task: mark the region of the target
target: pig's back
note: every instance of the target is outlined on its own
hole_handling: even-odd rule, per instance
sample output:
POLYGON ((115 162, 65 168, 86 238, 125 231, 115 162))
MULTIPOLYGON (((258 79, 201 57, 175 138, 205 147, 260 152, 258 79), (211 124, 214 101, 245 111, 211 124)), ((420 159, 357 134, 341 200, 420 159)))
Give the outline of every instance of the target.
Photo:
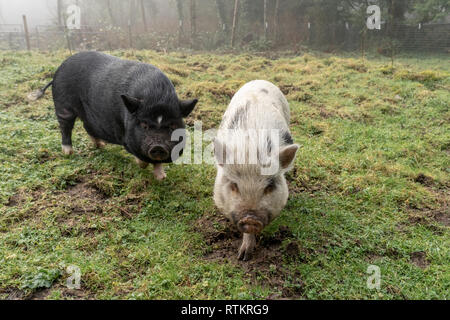
POLYGON ((245 84, 233 97, 223 117, 221 128, 226 129, 288 129, 290 118, 289 104, 280 89, 270 82, 263 80, 255 80, 245 84))

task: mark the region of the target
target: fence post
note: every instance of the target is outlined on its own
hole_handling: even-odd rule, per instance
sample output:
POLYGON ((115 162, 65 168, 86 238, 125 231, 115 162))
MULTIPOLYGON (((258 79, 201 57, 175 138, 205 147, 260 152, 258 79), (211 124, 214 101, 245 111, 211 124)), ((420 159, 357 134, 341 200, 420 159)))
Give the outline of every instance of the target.
POLYGON ((66 27, 68 26, 64 26, 64 32, 67 42, 68 47, 70 54, 71 56, 72 54, 72 48, 70 38, 70 30, 66 27))
POLYGON ((278 40, 278 32, 279 14, 279 0, 276 0, 275 8, 274 19, 274 32, 273 30, 274 38, 274 43, 277 44, 278 40))
POLYGON ((238 17, 238 14, 239 0, 235 0, 234 8, 233 21, 232 32, 231 43, 231 47, 234 47, 236 30, 238 17))
POLYGON ((14 50, 13 48, 12 33, 13 32, 9 32, 8 35, 9 48, 12 50, 14 50))
POLYGON ((27 47, 28 52, 29 51, 31 50, 29 34, 28 29, 26 15, 23 15, 24 32, 25 36, 26 43, 27 47))
POLYGON ((131 25, 131 21, 129 18, 128 23, 128 31, 129 41, 129 45, 130 49, 133 48, 132 38, 131 25))
POLYGON ((267 12, 267 0, 264 0, 263 14, 264 34, 264 40, 267 41, 268 39, 268 29, 267 12))
POLYGON ((141 8, 142 16, 144 27, 145 32, 148 32, 147 22, 145 10, 144 2, 145 1, 141 0, 140 3, 141 8))
POLYGON ((38 26, 36 26, 36 33, 37 43, 38 51, 42 50, 40 48, 40 39, 38 26))

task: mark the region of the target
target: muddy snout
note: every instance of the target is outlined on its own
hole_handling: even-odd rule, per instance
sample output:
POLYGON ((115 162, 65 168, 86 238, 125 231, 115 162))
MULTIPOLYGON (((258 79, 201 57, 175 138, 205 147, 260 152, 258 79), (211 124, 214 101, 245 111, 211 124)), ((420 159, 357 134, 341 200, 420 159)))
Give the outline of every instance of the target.
POLYGON ((240 232, 252 234, 256 234, 260 233, 263 229, 264 225, 263 221, 258 217, 254 215, 250 214, 246 215, 241 219, 237 222, 237 227, 240 232))
POLYGON ((149 155, 150 159, 159 161, 163 161, 168 159, 170 155, 169 150, 163 145, 154 145, 156 146, 152 146, 149 151, 149 155))

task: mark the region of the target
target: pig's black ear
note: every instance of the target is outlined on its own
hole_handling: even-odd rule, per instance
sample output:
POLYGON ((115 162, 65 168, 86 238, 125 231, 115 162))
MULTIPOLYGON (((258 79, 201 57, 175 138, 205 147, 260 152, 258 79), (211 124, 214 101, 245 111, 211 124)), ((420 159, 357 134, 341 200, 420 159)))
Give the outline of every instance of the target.
POLYGON ((129 111, 131 113, 135 113, 139 108, 142 104, 142 101, 136 98, 131 97, 127 95, 121 95, 121 97, 125 105, 129 111))
POLYGON ((198 101, 197 99, 192 99, 194 100, 180 100, 179 103, 181 113, 183 118, 188 116, 191 113, 198 101))

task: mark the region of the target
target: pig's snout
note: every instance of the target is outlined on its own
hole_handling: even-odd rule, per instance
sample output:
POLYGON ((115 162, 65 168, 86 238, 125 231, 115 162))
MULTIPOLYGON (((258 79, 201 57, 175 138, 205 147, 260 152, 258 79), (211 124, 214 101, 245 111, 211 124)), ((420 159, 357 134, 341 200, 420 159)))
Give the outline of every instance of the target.
POLYGON ((254 234, 258 234, 259 233, 263 230, 264 226, 264 224, 257 216, 249 214, 249 215, 244 216, 243 218, 238 221, 237 226, 238 230, 244 233, 254 234))
POLYGON ((158 145, 152 147, 149 152, 149 156, 152 160, 156 160, 160 161, 168 159, 169 155, 169 151, 163 146, 162 145, 158 145))

